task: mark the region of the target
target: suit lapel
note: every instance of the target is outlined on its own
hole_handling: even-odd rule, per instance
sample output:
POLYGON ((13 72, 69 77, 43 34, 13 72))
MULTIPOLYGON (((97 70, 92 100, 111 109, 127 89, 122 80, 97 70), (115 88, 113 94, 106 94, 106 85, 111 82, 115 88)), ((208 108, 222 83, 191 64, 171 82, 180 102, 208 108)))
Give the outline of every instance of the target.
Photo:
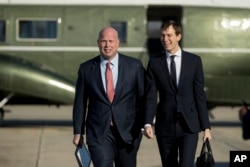
POLYGON ((117 99, 118 99, 121 94, 123 86, 124 81, 122 80, 126 77, 123 76, 126 76, 126 70, 124 70, 128 67, 124 67, 126 63, 123 56, 120 54, 119 53, 118 66, 118 77, 115 90, 115 96, 113 102, 113 104, 116 100, 117 99))
POLYGON ((188 71, 189 63, 188 62, 188 58, 185 53, 185 52, 182 51, 182 56, 181 65, 181 69, 179 81, 178 87, 180 87, 183 82, 186 70, 187 71, 188 71))
POLYGON ((103 85, 102 77, 101 76, 100 61, 100 56, 99 56, 95 58, 93 64, 92 69, 94 80, 95 81, 97 86, 97 90, 100 90, 104 97, 108 97, 106 95, 105 89, 103 85))

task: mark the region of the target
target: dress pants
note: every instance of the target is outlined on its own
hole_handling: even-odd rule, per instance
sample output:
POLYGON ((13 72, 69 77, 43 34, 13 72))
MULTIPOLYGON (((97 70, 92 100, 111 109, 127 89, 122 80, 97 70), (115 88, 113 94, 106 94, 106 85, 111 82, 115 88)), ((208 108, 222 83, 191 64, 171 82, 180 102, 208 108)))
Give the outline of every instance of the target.
POLYGON ((185 121, 181 115, 181 113, 177 113, 177 116, 175 126, 175 133, 170 136, 156 136, 159 149, 161 157, 162 165, 164 167, 194 167, 195 154, 197 146, 198 140, 198 133, 191 133, 186 124, 185 121))
POLYGON ((115 126, 110 126, 109 132, 108 132, 107 136, 100 145, 96 146, 88 146, 88 147, 91 157, 93 164, 96 167, 114 167, 112 166, 119 167, 136 167, 136 160, 137 154, 141 140, 137 140, 137 141, 134 145, 125 143, 121 138, 115 126))

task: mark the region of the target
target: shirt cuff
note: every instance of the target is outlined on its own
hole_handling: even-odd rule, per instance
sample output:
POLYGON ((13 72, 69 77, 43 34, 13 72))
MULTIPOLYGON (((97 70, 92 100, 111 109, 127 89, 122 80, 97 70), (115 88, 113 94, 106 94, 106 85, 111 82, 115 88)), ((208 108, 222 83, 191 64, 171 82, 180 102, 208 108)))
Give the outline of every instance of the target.
POLYGON ((148 127, 152 127, 152 125, 150 124, 146 124, 145 123, 144 128, 148 127))

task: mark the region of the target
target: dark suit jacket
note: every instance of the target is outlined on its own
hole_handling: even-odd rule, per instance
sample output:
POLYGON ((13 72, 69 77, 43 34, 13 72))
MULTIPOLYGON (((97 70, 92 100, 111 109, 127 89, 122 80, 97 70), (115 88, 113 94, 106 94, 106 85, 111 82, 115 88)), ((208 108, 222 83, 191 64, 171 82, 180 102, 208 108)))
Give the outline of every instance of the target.
POLYGON ((182 51, 182 57, 180 79, 179 78, 178 90, 175 89, 170 77, 169 71, 167 66, 166 56, 165 52, 155 58, 151 59, 148 65, 147 73, 146 96, 146 123, 153 124, 153 119, 156 113, 155 131, 156 135, 165 136, 170 136, 174 134, 175 119, 176 111, 177 109, 182 114, 185 121, 191 133, 196 133, 206 128, 210 128, 210 124, 207 111, 206 104, 206 99, 204 89, 204 77, 201 59, 197 56, 188 52, 182 51), (157 105, 157 91, 159 94, 159 102, 157 105))
POLYGON ((119 132, 123 140, 127 143, 132 144, 134 140, 141 137, 141 130, 140 130, 144 123, 141 109, 144 95, 144 74, 145 70, 140 60, 119 54, 118 79, 115 92, 115 96, 112 104, 108 101, 101 77, 100 62, 100 55, 88 61, 81 64, 78 73, 78 78, 76 86, 76 91, 73 109, 73 118, 74 134, 85 134, 85 127, 86 129, 87 145, 99 145, 107 135, 108 130, 110 127, 110 121, 113 114, 113 121, 119 132))

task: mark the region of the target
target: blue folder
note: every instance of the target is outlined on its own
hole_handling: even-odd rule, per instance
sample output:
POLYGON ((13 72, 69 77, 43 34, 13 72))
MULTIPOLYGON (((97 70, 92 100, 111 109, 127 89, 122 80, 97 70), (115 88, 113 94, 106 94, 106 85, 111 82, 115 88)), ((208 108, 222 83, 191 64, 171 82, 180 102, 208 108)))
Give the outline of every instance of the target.
POLYGON ((87 148, 85 144, 81 144, 83 145, 77 147, 75 151, 75 156, 77 161, 79 165, 79 167, 90 167, 91 159, 90 155, 87 148))

